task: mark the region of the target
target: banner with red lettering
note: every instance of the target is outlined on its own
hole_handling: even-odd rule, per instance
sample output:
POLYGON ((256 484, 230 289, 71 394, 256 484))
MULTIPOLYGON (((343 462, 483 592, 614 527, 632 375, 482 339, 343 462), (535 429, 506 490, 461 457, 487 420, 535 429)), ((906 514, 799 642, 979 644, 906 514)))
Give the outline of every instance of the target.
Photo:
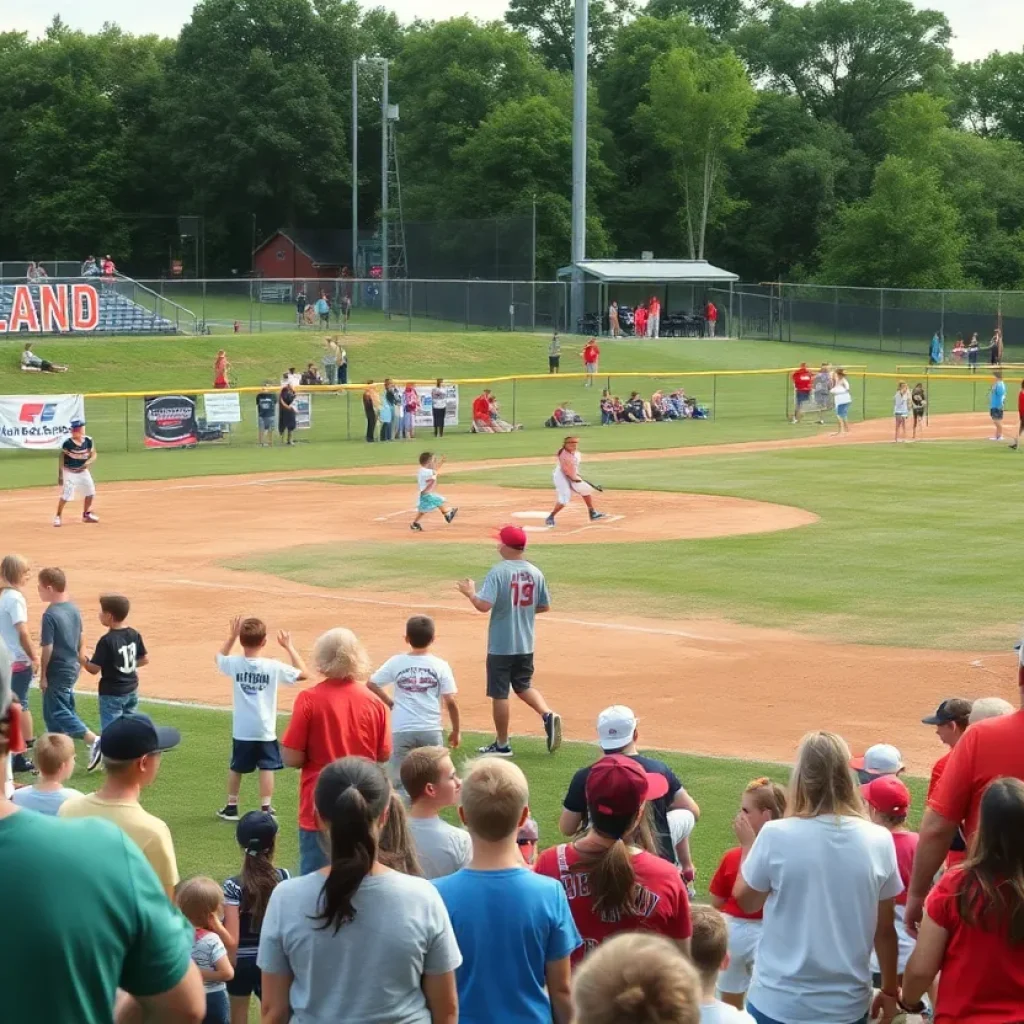
POLYGON ((71 432, 70 423, 76 419, 85 420, 83 395, 64 394, 40 396, 18 395, 0 395, 0 448, 43 449, 58 449, 71 432))
POLYGON ((99 296, 95 285, 82 283, 70 284, 44 284, 33 286, 25 284, 15 286, 10 308, 6 309, 0 304, 0 333, 68 333, 74 331, 96 331, 99 321, 99 296))

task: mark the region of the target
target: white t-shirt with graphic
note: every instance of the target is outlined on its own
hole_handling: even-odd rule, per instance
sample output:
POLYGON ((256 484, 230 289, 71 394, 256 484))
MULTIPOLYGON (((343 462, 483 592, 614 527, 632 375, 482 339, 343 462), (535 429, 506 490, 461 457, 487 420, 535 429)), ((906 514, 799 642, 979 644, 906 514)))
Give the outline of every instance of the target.
POLYGON ((392 720, 392 729, 394 733, 423 730, 437 730, 442 728, 442 696, 458 692, 450 665, 442 659, 430 654, 419 655, 406 653, 389 658, 373 675, 371 681, 382 688, 394 685, 392 720))
POLYGON ((300 670, 277 660, 265 658, 248 658, 243 655, 227 655, 217 654, 216 661, 218 669, 233 680, 234 695, 233 738, 237 740, 260 741, 276 740, 277 692, 279 684, 292 685, 299 679, 300 670))

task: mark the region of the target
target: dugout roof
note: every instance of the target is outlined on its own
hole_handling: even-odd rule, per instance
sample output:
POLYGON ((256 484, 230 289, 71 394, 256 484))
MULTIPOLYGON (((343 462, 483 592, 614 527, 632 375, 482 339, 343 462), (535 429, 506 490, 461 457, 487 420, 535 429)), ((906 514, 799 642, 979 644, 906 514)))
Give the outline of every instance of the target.
MULTIPOLYGON (((577 265, 585 277, 604 283, 692 284, 711 283, 726 284, 739 281, 738 275, 712 265, 704 260, 688 260, 597 259, 582 261, 577 265)), ((559 269, 559 278, 572 276, 573 265, 559 269)))

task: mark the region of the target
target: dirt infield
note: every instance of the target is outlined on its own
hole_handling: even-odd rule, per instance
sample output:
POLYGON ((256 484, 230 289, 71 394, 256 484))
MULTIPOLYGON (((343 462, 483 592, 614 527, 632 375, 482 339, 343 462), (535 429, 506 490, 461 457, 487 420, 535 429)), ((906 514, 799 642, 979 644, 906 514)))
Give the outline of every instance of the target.
MULTIPOLYGON (((551 492, 459 485, 460 516, 450 529, 435 515, 421 537, 408 531, 411 488, 387 485, 373 490, 318 482, 306 471, 293 477, 265 476, 101 485, 99 526, 86 526, 73 516, 60 531, 49 525, 53 489, 12 492, 0 496, 4 549, 22 551, 34 565, 62 564, 85 617, 87 645, 98 639, 95 594, 116 589, 129 594, 135 607, 132 620, 151 648, 152 664, 143 671, 143 695, 229 705, 231 687, 213 668, 213 657, 233 614, 258 614, 275 627, 291 628, 302 651, 326 628, 345 624, 363 637, 375 664, 401 649, 404 621, 413 610, 427 610, 438 619, 439 651, 455 668, 466 727, 488 729, 490 717, 483 684, 486 620, 453 591, 459 565, 433 589, 414 593, 321 589, 220 567, 223 560, 335 540, 419 544, 451 541, 488 543, 500 522, 520 521, 540 544, 638 542, 796 528, 816 520, 802 509, 707 496, 634 492, 601 497, 612 520, 592 526, 575 510, 549 532, 541 524, 551 500, 551 492)), ((536 683, 563 716, 568 739, 590 739, 597 711, 611 703, 629 703, 642 718, 643 744, 700 753, 788 760, 800 736, 810 728, 834 727, 856 748, 885 739, 899 744, 912 770, 924 772, 943 750, 930 729, 916 723, 945 696, 982 690, 1004 694, 1012 688, 1012 659, 989 652, 931 651, 834 644, 817 637, 714 620, 683 621, 646 616, 636 607, 583 613, 557 603, 539 622, 536 683), (1003 677, 983 683, 969 665, 977 657, 1003 677)), ((972 415, 933 429, 930 436, 983 437, 983 417, 972 415)), ((830 439, 796 438, 790 441, 716 446, 699 454, 833 443, 830 439)), ((883 440, 889 426, 882 423, 855 426, 850 443, 883 440)), ((590 460, 696 455, 694 449, 594 456, 590 460)), ((539 733, 538 723, 523 706, 514 707, 514 731, 539 733)), ((30 620, 37 624, 42 608, 29 592, 30 620)))

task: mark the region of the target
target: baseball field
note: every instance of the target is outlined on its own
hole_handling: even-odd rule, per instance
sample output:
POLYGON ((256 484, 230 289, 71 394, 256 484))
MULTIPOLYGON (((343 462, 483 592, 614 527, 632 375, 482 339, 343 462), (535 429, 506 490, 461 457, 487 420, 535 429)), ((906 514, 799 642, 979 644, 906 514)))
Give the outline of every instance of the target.
MULTIPOLYGON (((402 648, 403 622, 415 610, 438 620, 437 652, 453 664, 468 735, 458 757, 468 757, 490 728, 483 681, 486 621, 454 590, 457 578, 482 576, 494 559, 494 528, 512 521, 529 528, 531 554, 552 585, 553 611, 539 622, 536 683, 563 717, 567 743, 553 758, 544 753, 537 723, 525 708, 513 708, 516 757, 528 775, 543 846, 555 842, 561 798, 573 770, 593 758, 594 717, 608 703, 627 703, 639 714, 643 749, 662 751, 706 811, 692 839, 701 890, 730 839, 730 824, 742 786, 757 774, 782 778, 800 736, 810 728, 834 728, 857 750, 882 740, 898 745, 913 776, 924 775, 943 748, 920 719, 947 696, 1013 696, 1019 616, 1011 595, 1024 570, 1019 507, 1024 458, 988 440, 987 378, 929 381, 929 421, 918 444, 892 444, 892 392, 896 373, 897 357, 759 342, 627 341, 602 343, 601 372, 594 391, 577 378, 528 380, 546 369, 546 336, 415 332, 346 335, 351 381, 445 378, 493 383, 505 416, 525 429, 506 435, 470 435, 463 426, 441 440, 365 444, 360 395, 316 396, 313 427, 295 448, 257 448, 252 395, 243 395, 244 418, 227 442, 178 451, 147 451, 142 446, 141 398, 87 398, 88 431, 96 440, 99 526, 85 526, 75 514, 54 530, 56 455, 0 454, 2 548, 64 569, 87 623, 86 646, 97 640, 96 596, 112 589, 126 594, 152 657, 141 682, 151 715, 186 734, 145 803, 172 826, 182 873, 230 874, 239 860, 229 826, 217 820, 230 744, 230 684, 214 670, 213 655, 233 614, 254 614, 292 632, 301 651, 330 625, 352 627, 378 663, 402 648), (606 488, 597 503, 610 519, 592 525, 574 508, 549 532, 541 522, 552 503, 551 468, 562 434, 541 425, 561 401, 595 423, 600 386, 623 393, 681 386, 710 410, 707 421, 580 428, 585 474, 606 488), (787 422, 789 376, 780 370, 844 357, 856 363, 851 437, 831 438, 832 424, 787 422), (461 511, 453 526, 429 520, 422 536, 409 532, 417 454, 428 447, 447 456, 439 488, 461 511)), ((0 393, 203 391, 217 350, 227 346, 233 385, 255 387, 321 355, 322 336, 289 332, 210 338, 53 340, 37 346, 46 359, 71 365, 68 375, 20 375, 15 344, 0 345, 0 393)), ((281 773, 275 802, 283 823, 294 822, 297 774, 281 773)), ((577 341, 565 338, 562 370, 578 370, 577 341)), ((296 863, 294 829, 284 828, 281 860, 296 863)), ((460 385, 463 425, 471 398, 484 383, 460 385)), ((94 789, 98 779, 79 773, 72 785, 94 789)), ((85 696, 83 718, 95 724, 95 705, 85 696)), ((917 820, 924 788, 913 781, 917 820)), ((30 618, 43 611, 30 592, 30 618)))

